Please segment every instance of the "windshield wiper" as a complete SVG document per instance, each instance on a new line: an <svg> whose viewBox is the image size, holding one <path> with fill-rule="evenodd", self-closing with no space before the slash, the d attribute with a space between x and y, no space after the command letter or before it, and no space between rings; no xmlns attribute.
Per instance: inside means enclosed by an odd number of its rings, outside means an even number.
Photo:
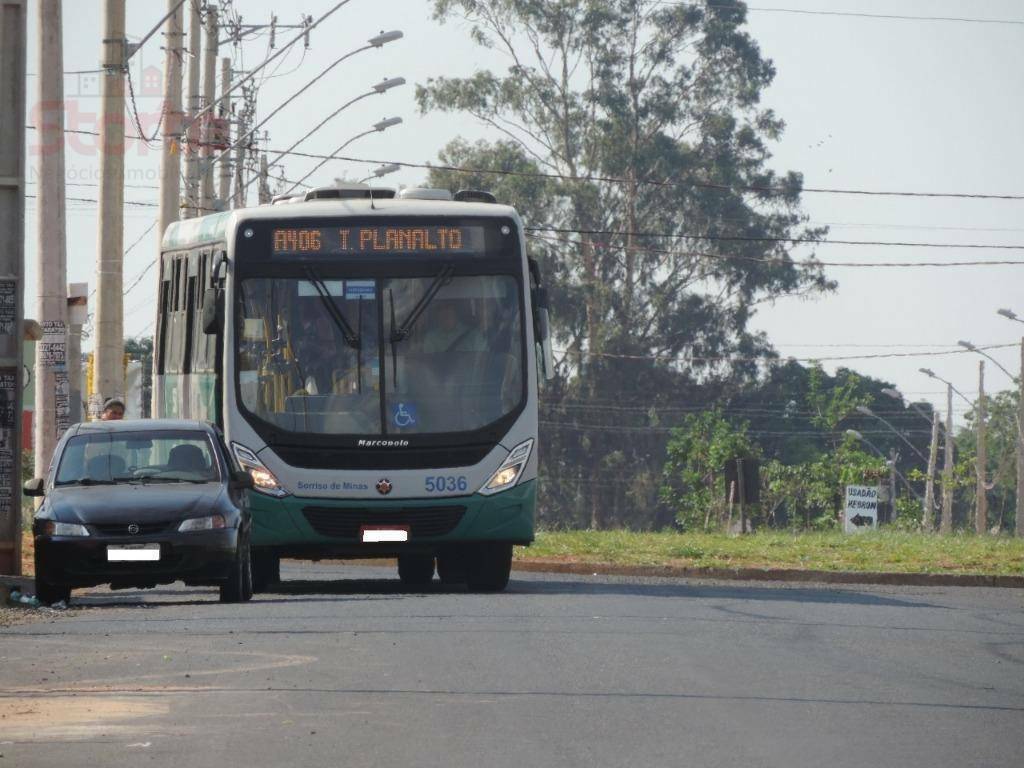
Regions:
<svg viewBox="0 0 1024 768"><path fill-rule="evenodd" d="M75 480L59 482L55 483L56 486L81 485L85 486L102 485L111 485L116 484L116 480L100 480L86 477Z"/></svg>
<svg viewBox="0 0 1024 768"><path fill-rule="evenodd" d="M402 341L409 336L414 325L440 290L448 281L454 271L454 265L449 264L444 266L434 279L424 294L413 308L401 326L396 328L394 324L394 308L393 299L391 304L392 318L392 325L390 340L392 344Z"/></svg>
<svg viewBox="0 0 1024 768"><path fill-rule="evenodd" d="M361 350L361 340L359 335L350 325L338 307L323 281L312 267L307 267L307 276L315 288L324 306L332 320L341 332L344 340L349 346L357 350Z"/></svg>

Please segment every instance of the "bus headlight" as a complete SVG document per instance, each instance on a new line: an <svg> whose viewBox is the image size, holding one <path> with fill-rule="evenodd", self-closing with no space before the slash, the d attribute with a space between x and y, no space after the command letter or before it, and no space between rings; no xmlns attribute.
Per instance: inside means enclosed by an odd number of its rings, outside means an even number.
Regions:
<svg viewBox="0 0 1024 768"><path fill-rule="evenodd" d="M526 466L532 450L534 439L529 439L515 447L504 461L478 492L484 495L489 495L509 489L517 483Z"/></svg>
<svg viewBox="0 0 1024 768"><path fill-rule="evenodd" d="M232 451L241 468L252 477L255 490L264 494L278 498L288 495L288 493L279 482L276 477L251 450L237 443L232 443Z"/></svg>

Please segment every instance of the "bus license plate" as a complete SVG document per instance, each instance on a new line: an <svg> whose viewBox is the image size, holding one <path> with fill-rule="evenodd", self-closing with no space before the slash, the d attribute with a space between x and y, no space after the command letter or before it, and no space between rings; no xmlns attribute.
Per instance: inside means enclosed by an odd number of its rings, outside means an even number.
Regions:
<svg viewBox="0 0 1024 768"><path fill-rule="evenodd" d="M395 526L391 527L365 527L361 528L361 541L364 543L380 543L407 542L409 538L409 528L406 526Z"/></svg>
<svg viewBox="0 0 1024 768"><path fill-rule="evenodd" d="M160 560L160 544L136 544L134 545L108 545L107 550L107 558L108 562L119 562L156 561Z"/></svg>

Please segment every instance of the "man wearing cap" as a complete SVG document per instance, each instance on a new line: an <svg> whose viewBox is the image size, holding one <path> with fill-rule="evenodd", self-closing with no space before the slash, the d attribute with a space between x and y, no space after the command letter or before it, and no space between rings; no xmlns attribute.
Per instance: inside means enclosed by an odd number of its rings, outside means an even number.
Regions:
<svg viewBox="0 0 1024 768"><path fill-rule="evenodd" d="M101 416L101 420L107 421L114 420L121 420L124 418L125 408L123 401L115 397L107 399L104 404Z"/></svg>

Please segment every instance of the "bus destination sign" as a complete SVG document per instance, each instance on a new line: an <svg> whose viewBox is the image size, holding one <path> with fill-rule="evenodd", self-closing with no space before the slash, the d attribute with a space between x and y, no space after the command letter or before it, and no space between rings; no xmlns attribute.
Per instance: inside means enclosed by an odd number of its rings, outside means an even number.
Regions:
<svg viewBox="0 0 1024 768"><path fill-rule="evenodd" d="M484 227L480 226L372 226L305 228L276 228L272 230L272 247L274 255L331 255L410 254L414 253L439 254L483 255L485 251Z"/></svg>

